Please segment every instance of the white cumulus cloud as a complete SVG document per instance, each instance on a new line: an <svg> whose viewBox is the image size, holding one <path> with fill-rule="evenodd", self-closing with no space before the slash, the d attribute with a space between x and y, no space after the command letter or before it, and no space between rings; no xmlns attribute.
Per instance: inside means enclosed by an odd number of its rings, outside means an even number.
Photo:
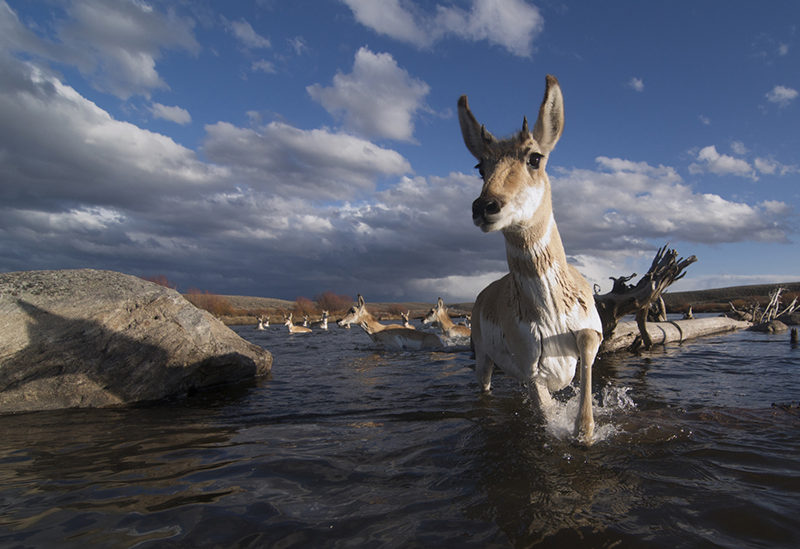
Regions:
<svg viewBox="0 0 800 549"><path fill-rule="evenodd" d="M637 77L632 77L628 82L628 86L635 91L640 92L644 92L644 83L642 79Z"/></svg>
<svg viewBox="0 0 800 549"><path fill-rule="evenodd" d="M259 189L280 194L286 193L307 198L332 198L345 199L373 188L376 178L388 175L399 175L410 171L411 167L405 158L396 152L348 134L331 132L323 129L303 130L284 123L274 122L255 128L242 128L226 122L206 126L207 135L203 147L206 156L216 163L231 166L242 180Z"/></svg>
<svg viewBox="0 0 800 549"><path fill-rule="evenodd" d="M310 96L332 114L341 117L348 129L369 137L381 137L405 141L412 141L414 128L413 117L423 106L423 102L430 89L427 84L409 75L407 71L401 68L389 53L374 53L363 46L356 53L352 72L348 74L338 73L334 76L332 86L326 87L316 84L306 87Z"/></svg>
<svg viewBox="0 0 800 549"><path fill-rule="evenodd" d="M168 106L158 103L153 103L150 108L151 112L154 117L163 119L174 122L181 125L185 125L191 123L191 114L186 110L177 106Z"/></svg>
<svg viewBox="0 0 800 549"><path fill-rule="evenodd" d="M231 21L227 23L230 30L243 46L250 49L257 49L270 48L271 46L269 39L261 35L254 30L250 23L242 19L238 21Z"/></svg>
<svg viewBox="0 0 800 549"><path fill-rule="evenodd" d="M521 0L472 0L468 9L458 6L437 4L433 12L424 12L412 3L398 0L342 0L352 11L357 21L377 32L422 48L428 48L440 40L453 36L472 41L485 41L504 48L514 55L528 57L532 54L533 40L543 31L544 21L537 8Z"/></svg>
<svg viewBox="0 0 800 549"><path fill-rule="evenodd" d="M784 241L789 230L789 207L782 203L753 205L729 200L715 194L693 192L691 187L685 184L675 169L667 166L654 166L641 162L597 157L598 170L558 169L551 175L556 219L568 250L572 253L602 256L602 250L642 249L650 246L649 241L680 240L690 242L715 243L746 241ZM573 199L577 196L581 197L580 202Z"/></svg>
<svg viewBox="0 0 800 549"><path fill-rule="evenodd" d="M745 160L728 155L719 153L714 145L703 147L697 154L697 158L698 162L692 163L689 167L690 173L698 173L709 172L718 175L732 175L757 179L754 168Z"/></svg>
<svg viewBox="0 0 800 549"><path fill-rule="evenodd" d="M193 21L178 16L173 12L162 13L143 2L106 2L99 0L75 0L66 9L69 19L56 22L59 43L47 43L50 58L77 66L91 81L96 88L126 99L133 95L149 96L151 90L168 87L156 70L156 63L163 49L173 48L186 50L196 54L200 47L193 34Z"/></svg>
<svg viewBox="0 0 800 549"><path fill-rule="evenodd" d="M798 90L781 85L777 85L765 95L768 101L776 104L780 107L784 107L788 106L790 102L797 98L798 94Z"/></svg>
<svg viewBox="0 0 800 549"><path fill-rule="evenodd" d="M263 72L269 74L273 74L277 72L273 63L263 59L255 61L251 64L251 69L254 71Z"/></svg>

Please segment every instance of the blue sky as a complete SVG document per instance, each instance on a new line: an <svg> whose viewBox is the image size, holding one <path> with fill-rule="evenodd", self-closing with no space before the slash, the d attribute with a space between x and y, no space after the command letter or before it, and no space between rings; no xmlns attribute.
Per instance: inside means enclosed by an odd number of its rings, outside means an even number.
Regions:
<svg viewBox="0 0 800 549"><path fill-rule="evenodd" d="M645 272L657 248L668 242L682 255L700 258L673 290L800 280L800 184L800 40L800 2L774 1L761 5L740 1L594 2L498 0L426 1L396 0L288 1L0 0L0 271L92 267L146 276L164 275L181 288L292 299L332 291L374 300L467 301L507 270L502 235L483 233L472 224L470 206L482 186L461 138L455 109L458 96L468 94L473 112L496 136L519 131L523 115L535 119L548 72L558 77L565 97L566 129L548 164L557 220L567 254L590 281L610 290L609 277Z"/></svg>

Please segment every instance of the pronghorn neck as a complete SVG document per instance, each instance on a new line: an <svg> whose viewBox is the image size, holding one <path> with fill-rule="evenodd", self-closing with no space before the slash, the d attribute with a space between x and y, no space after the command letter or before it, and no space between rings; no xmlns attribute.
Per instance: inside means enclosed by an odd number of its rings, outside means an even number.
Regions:
<svg viewBox="0 0 800 549"><path fill-rule="evenodd" d="M374 316L365 309L364 309L361 315L360 322L369 329L364 329L369 333L374 333L382 330L384 327Z"/></svg>
<svg viewBox="0 0 800 549"><path fill-rule="evenodd" d="M452 329L455 325L453 321L450 318L445 309L441 309L437 315L437 319L442 329L446 331Z"/></svg>
<svg viewBox="0 0 800 549"><path fill-rule="evenodd" d="M502 231L505 237L508 266L516 289L527 305L535 309L539 307L555 307L556 311L563 313L569 310L574 304L576 290L570 276L565 251L553 215L549 194L527 224Z"/></svg>

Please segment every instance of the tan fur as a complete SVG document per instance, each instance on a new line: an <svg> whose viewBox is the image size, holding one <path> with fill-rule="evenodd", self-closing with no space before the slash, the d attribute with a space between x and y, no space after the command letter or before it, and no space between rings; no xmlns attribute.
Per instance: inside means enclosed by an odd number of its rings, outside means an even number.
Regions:
<svg viewBox="0 0 800 549"><path fill-rule="evenodd" d="M423 324L429 324L433 322L438 322L441 330L444 335L450 338L459 337L470 337L472 331L468 327L461 325L457 325L452 322L441 297L439 297L436 306L432 308L429 312L423 319Z"/></svg>
<svg viewBox="0 0 800 549"><path fill-rule="evenodd" d="M601 327L590 286L575 268L569 264L553 216L550 183L545 170L548 157L561 135L564 121L563 99L558 81L548 74L545 94L533 132L529 133L526 119L521 132L512 138L500 141L480 126L470 110L466 96L459 99L459 119L465 144L478 161L484 182L480 197L473 203L473 221L485 232L501 230L505 238L509 274L491 284L478 295L472 312L472 332L479 383L484 391L490 390L492 370L495 364L533 389L546 413L551 404L549 392L559 390L570 383L575 374L578 361L581 365L580 408L576 423L576 436L591 444L594 426L591 404L591 368L601 341Z"/></svg>
<svg viewBox="0 0 800 549"><path fill-rule="evenodd" d="M290 313L283 324L288 327L289 333L294 334L309 333L313 330L307 327L294 325L292 321L292 313Z"/></svg>
<svg viewBox="0 0 800 549"><path fill-rule="evenodd" d="M338 321L338 325L343 325L357 323L366 323L370 330L377 333L385 329L414 329L412 328L406 328L402 325L398 324L392 324L384 325L377 321L372 314L368 312L366 306L364 298L359 294L357 298L357 304L353 306L343 318Z"/></svg>
<svg viewBox="0 0 800 549"><path fill-rule="evenodd" d="M362 296L358 294L358 303L339 321L340 325L355 323L359 323L372 340L385 348L395 350L403 350L438 349L442 347L441 341L436 335L419 331L413 328L397 324L384 325L379 322L367 311L365 302Z"/></svg>

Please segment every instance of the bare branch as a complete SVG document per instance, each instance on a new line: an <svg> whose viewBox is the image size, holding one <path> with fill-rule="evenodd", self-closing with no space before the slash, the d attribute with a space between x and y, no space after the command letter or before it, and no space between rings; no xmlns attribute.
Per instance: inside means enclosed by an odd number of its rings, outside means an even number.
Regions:
<svg viewBox="0 0 800 549"><path fill-rule="evenodd" d="M652 303L660 301L662 292L674 282L684 277L686 268L698 259L693 255L687 258L678 258L677 252L666 245L658 250L647 273L634 286L626 283L635 276L613 278L614 286L611 292L603 295L595 295L595 302L602 321L604 338L610 338L619 320L626 315L635 314L640 330L643 345L648 349L652 344L646 326L648 312Z"/></svg>

